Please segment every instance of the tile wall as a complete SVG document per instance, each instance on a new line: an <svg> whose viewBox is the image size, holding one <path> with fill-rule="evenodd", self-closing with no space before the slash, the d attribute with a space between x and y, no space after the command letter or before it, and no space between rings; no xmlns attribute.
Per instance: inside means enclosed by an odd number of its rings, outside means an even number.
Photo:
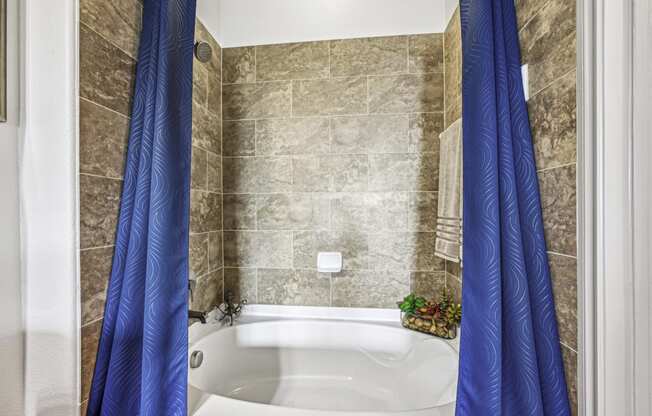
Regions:
<svg viewBox="0 0 652 416"><path fill-rule="evenodd" d="M224 186L224 242L225 288L253 302L272 304L361 307L391 307L412 289L430 296L445 286L445 262L434 256L434 233L437 204L438 168L438 136L444 126L444 39L442 34L356 39L233 48L223 50ZM344 269L341 273L323 274L315 270L318 251L343 251Z"/></svg>
<svg viewBox="0 0 652 416"><path fill-rule="evenodd" d="M131 100L134 84L142 8L140 0L126 0L115 2L96 0L80 0L80 81L79 114L80 142L79 147L81 306L81 414L85 413L102 322L107 282L111 267L129 128ZM195 36L212 43L214 60L204 65L195 61L194 85L193 142L191 208L191 271L198 281L192 307L205 310L222 299L222 277L221 132L221 49L199 22Z"/></svg>

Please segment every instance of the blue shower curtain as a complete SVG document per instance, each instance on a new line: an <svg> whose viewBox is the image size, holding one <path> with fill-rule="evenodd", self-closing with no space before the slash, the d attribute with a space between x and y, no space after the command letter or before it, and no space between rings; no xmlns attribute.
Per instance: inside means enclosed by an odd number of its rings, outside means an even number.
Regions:
<svg viewBox="0 0 652 416"><path fill-rule="evenodd" d="M544 237L540 199L528 116L522 88L519 47L514 0L461 0L463 63L464 223L464 258L463 317L461 328L460 372L456 416L562 416L570 414Z"/></svg>
<svg viewBox="0 0 652 416"><path fill-rule="evenodd" d="M128 416L150 416L186 415L187 398L188 248L193 44L195 17L195 0L145 0L129 142L116 244L95 370L87 415Z"/></svg>

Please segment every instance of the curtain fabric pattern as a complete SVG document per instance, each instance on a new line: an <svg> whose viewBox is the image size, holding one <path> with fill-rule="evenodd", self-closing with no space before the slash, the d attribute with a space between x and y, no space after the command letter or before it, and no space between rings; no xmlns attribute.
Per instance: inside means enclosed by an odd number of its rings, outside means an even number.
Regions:
<svg viewBox="0 0 652 416"><path fill-rule="evenodd" d="M513 0L461 0L463 60L464 244L463 320L461 327L460 372L456 415L461 416L561 416L570 414L543 229L538 183L527 109L522 87L518 34Z"/></svg>
<svg viewBox="0 0 652 416"><path fill-rule="evenodd" d="M129 140L115 250L104 315L102 330L87 415L150 415L155 416L186 415L187 397L188 247L190 182L193 42L196 0L145 0Z"/></svg>

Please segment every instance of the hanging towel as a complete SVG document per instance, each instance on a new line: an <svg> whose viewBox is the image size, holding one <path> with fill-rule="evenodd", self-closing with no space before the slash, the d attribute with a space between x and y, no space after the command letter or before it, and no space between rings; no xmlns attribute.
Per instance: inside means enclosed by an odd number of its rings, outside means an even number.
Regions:
<svg viewBox="0 0 652 416"><path fill-rule="evenodd" d="M461 249L462 245L462 202L461 198L462 190L462 123L459 119L440 134L439 188L438 209L436 231L435 254L440 257L458 263L462 257Z"/></svg>

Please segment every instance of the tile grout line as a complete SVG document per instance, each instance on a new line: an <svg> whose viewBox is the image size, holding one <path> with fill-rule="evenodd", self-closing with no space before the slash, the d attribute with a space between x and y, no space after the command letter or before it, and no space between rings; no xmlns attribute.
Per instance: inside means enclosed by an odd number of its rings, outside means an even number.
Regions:
<svg viewBox="0 0 652 416"><path fill-rule="evenodd" d="M565 168L577 165L577 162L569 162L569 163L558 165L536 170L537 173L542 173L547 172L552 170L557 169Z"/></svg>
<svg viewBox="0 0 652 416"><path fill-rule="evenodd" d="M88 23L85 22L80 19L79 24L84 26L106 42L127 56L131 60L135 63L138 61L137 56L135 57L130 53L126 51L121 47L117 45L111 40L104 36ZM138 32L136 35L138 38L140 35Z"/></svg>

